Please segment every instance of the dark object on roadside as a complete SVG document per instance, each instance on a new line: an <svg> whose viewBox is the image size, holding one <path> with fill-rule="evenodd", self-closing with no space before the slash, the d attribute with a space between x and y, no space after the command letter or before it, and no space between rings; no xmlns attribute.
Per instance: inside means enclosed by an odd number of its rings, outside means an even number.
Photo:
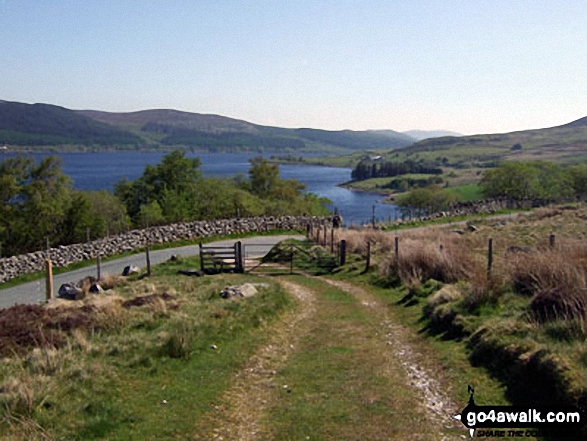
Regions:
<svg viewBox="0 0 587 441"><path fill-rule="evenodd" d="M186 270L179 270L178 269L177 274L189 276L201 277L205 275L205 273L200 270L194 269L190 269Z"/></svg>
<svg viewBox="0 0 587 441"><path fill-rule="evenodd" d="M94 294L103 293L104 291L102 287L98 283L94 283L90 286L89 291L89 292Z"/></svg>
<svg viewBox="0 0 587 441"><path fill-rule="evenodd" d="M82 289L71 283L66 283L61 285L58 291L58 297L63 299L70 300L76 300L81 297L83 293Z"/></svg>
<svg viewBox="0 0 587 441"><path fill-rule="evenodd" d="M478 231L478 227L474 226L476 225L471 224L467 224L467 228L469 232L474 232Z"/></svg>
<svg viewBox="0 0 587 441"><path fill-rule="evenodd" d="M122 273L122 276L127 276L140 273L140 269L138 266L130 265L125 267Z"/></svg>

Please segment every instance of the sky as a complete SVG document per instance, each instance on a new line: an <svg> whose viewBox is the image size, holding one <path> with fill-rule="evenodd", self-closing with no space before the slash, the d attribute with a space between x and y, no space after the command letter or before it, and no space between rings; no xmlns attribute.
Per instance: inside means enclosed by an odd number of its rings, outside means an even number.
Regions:
<svg viewBox="0 0 587 441"><path fill-rule="evenodd" d="M169 0L0 0L0 99L30 103L41 102L72 108L122 112L156 108L169 108L200 113L212 113L266 125L342 130L390 129L399 131L448 129L465 134L492 133L556 126L587 116L587 3L583 0L380 0Z"/></svg>

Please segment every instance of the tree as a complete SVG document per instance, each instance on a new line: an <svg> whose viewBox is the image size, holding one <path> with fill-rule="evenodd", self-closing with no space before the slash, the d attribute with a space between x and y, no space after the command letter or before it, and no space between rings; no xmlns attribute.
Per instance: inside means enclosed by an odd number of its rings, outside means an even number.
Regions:
<svg viewBox="0 0 587 441"><path fill-rule="evenodd" d="M433 186L434 187L417 188L409 192L408 194L398 197L396 203L402 210L415 210L421 213L430 213L442 211L449 209L451 205L457 202L458 198L453 194L445 191L437 187Z"/></svg>
<svg viewBox="0 0 587 441"><path fill-rule="evenodd" d="M569 172L569 176L571 180L571 184L573 188L575 195L582 198L587 196L587 164L581 164L570 167Z"/></svg>
<svg viewBox="0 0 587 441"><path fill-rule="evenodd" d="M279 178L279 169L277 164L272 164L262 157L257 157L250 160L251 166L249 170L249 175L252 193L257 195L262 198L268 197L271 191L278 184Z"/></svg>
<svg viewBox="0 0 587 441"><path fill-rule="evenodd" d="M154 166L148 165L139 179L131 182L123 180L115 184L115 195L123 202L129 215L135 223L140 224L140 215L141 207L156 201L163 212L164 217L170 222L178 220L185 220L191 216L191 212L186 205L202 178L199 170L200 162L199 158L187 158L184 151L175 150L163 157L161 163Z"/></svg>
<svg viewBox="0 0 587 441"><path fill-rule="evenodd" d="M572 179L562 166L544 162L533 162L521 163L508 162L494 169L485 171L480 182L485 197L507 197L519 200L530 199L539 199L555 201L564 199L572 195L573 191Z"/></svg>
<svg viewBox="0 0 587 441"><path fill-rule="evenodd" d="M162 224L165 221L161 207L157 201L153 201L147 204L141 205L139 212L139 225L142 227L148 227Z"/></svg>
<svg viewBox="0 0 587 441"><path fill-rule="evenodd" d="M118 234L127 230L130 225L130 219L126 211L125 207L119 199L111 193L107 191L92 191L90 192L83 192L84 196L90 201L90 215L92 220L90 226L89 225L91 237L104 237L107 233L114 234Z"/></svg>

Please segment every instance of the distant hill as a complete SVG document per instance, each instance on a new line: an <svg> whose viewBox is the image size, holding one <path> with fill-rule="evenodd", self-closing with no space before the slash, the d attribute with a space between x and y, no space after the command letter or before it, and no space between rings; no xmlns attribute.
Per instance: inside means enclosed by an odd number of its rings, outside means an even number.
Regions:
<svg viewBox="0 0 587 441"><path fill-rule="evenodd" d="M50 147L54 150L80 148L98 150L107 148L112 149L154 150L179 147L195 150L222 151L247 151L347 153L351 151L377 149L393 149L410 145L414 140L400 133L391 131L376 132L364 131L331 131L308 128L291 129L258 125L245 121L217 115L192 113L166 109L157 109L123 113L118 113L89 110L72 110L48 104L29 104L14 102L0 101L0 144L37 148Z"/></svg>
<svg viewBox="0 0 587 441"><path fill-rule="evenodd" d="M587 117L584 117L579 119L561 126L557 126L560 128L575 127L582 127L587 126Z"/></svg>
<svg viewBox="0 0 587 441"><path fill-rule="evenodd" d="M587 160L587 117L563 125L549 128L521 131L499 134L490 134L456 137L452 136L428 139L417 142L410 146L401 149L401 153L410 156L417 155L422 158L434 159L441 158L447 158L451 164L474 165L489 165L501 160L540 160L573 163Z"/></svg>
<svg viewBox="0 0 587 441"><path fill-rule="evenodd" d="M65 108L46 104L27 104L15 102L0 101L0 144L33 146L74 144L79 145L134 145L142 142L141 138L111 125L103 123L87 117Z"/></svg>
<svg viewBox="0 0 587 441"><path fill-rule="evenodd" d="M444 130L435 130L431 131L417 130L409 130L402 133L416 140L422 140L432 138L444 137L449 136L462 136L462 134L455 132Z"/></svg>
<svg viewBox="0 0 587 441"><path fill-rule="evenodd" d="M165 146L179 145L210 150L267 150L290 151L338 151L397 148L409 145L415 140L397 132L389 131L382 133L368 131L331 131L308 128L291 129L259 125L218 115L192 113L173 110L149 110L126 113L114 113L88 110L77 112L85 116L132 131L149 142L157 142Z"/></svg>

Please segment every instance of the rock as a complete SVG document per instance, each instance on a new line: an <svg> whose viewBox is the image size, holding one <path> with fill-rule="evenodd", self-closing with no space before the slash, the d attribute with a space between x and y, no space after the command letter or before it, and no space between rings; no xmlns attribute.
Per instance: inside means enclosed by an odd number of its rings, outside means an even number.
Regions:
<svg viewBox="0 0 587 441"><path fill-rule="evenodd" d="M102 287L97 283L94 283L90 286L89 291L89 292L94 294L103 293L104 291Z"/></svg>
<svg viewBox="0 0 587 441"><path fill-rule="evenodd" d="M242 285L238 285L228 286L223 289L219 296L225 299L230 299L234 297L239 298L245 298L252 297L260 292L256 288L269 288L269 284L265 283L246 283Z"/></svg>
<svg viewBox="0 0 587 441"><path fill-rule="evenodd" d="M234 298L248 298L257 295L258 291L255 285L250 283L246 283L239 286L237 285L226 287L220 294L221 297L225 299ZM257 285L264 285L268 286L267 284L255 284Z"/></svg>
<svg viewBox="0 0 587 441"><path fill-rule="evenodd" d="M125 267L122 273L122 276L127 276L140 273L140 268L136 266L132 265L130 265Z"/></svg>
<svg viewBox="0 0 587 441"><path fill-rule="evenodd" d="M240 291L241 297L247 298L256 295L258 292L257 288L252 284L248 283L247 283L240 286Z"/></svg>
<svg viewBox="0 0 587 441"><path fill-rule="evenodd" d="M469 232L474 232L478 231L478 227L476 227L476 226L472 224L468 224L467 227L467 228Z"/></svg>
<svg viewBox="0 0 587 441"><path fill-rule="evenodd" d="M177 274L189 276L201 277L204 276L204 272L201 271L196 269L189 269L185 270L179 270L178 269Z"/></svg>
<svg viewBox="0 0 587 441"><path fill-rule="evenodd" d="M220 294L220 297L227 299L240 296L237 290L238 286L230 286L223 289Z"/></svg>
<svg viewBox="0 0 587 441"><path fill-rule="evenodd" d="M75 285L71 283L66 283L61 285L58 291L58 297L63 299L72 300L78 300L82 296L83 292L80 288Z"/></svg>

